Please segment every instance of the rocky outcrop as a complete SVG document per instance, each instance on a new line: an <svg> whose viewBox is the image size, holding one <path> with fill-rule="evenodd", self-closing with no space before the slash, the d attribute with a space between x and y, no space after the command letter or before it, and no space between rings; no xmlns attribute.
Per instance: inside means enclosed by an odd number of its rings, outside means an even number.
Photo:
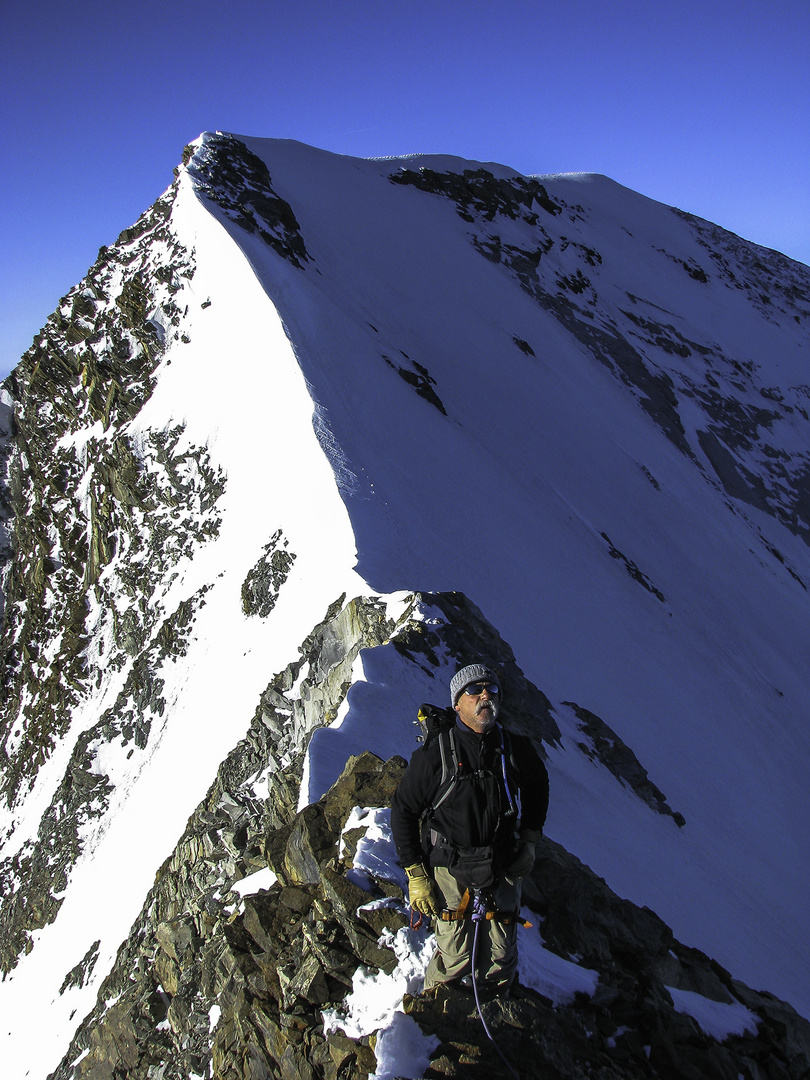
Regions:
<svg viewBox="0 0 810 1080"><path fill-rule="evenodd" d="M183 164L188 167L200 195L221 209L225 218L241 229L256 234L280 255L299 269L310 258L292 207L275 191L266 165L242 141L231 135L219 133L213 136L204 136L197 145L186 146L183 155Z"/></svg>
<svg viewBox="0 0 810 1080"><path fill-rule="evenodd" d="M590 758L599 760L614 776L634 791L637 796L658 813L670 815L679 827L685 826L684 816L669 807L663 794L650 780L647 773L633 752L602 718L573 702L561 703L572 709L576 717L578 727L584 738L578 742L579 748Z"/></svg>
<svg viewBox="0 0 810 1080"><path fill-rule="evenodd" d="M161 618L153 593L166 572L192 545L217 531L216 513L202 529L192 521L194 505L212 511L225 482L212 468L203 447L175 452L183 428L133 438L126 429L153 391L156 371L166 344L180 337L177 294L194 273L194 258L178 240L170 220L175 193L173 187L109 248L103 248L85 279L66 295L5 384L8 434L4 440L5 482L0 504L14 508L9 555L2 582L6 610L0 647L3 716L0 720L0 758L3 775L0 797L9 805L34 774L68 726L70 713L82 692L111 660L96 665L86 651L97 622L96 603L107 619L116 619L108 582L100 579L113 560L122 564L121 585L134 602L126 626L114 625L114 637L125 653L135 651L133 633L143 641ZM176 507L187 507L182 519Z"/></svg>
<svg viewBox="0 0 810 1080"><path fill-rule="evenodd" d="M338 859L339 832L355 805L383 805L389 800L405 762L397 759L386 765L370 754L352 761L323 802L306 808L289 823L260 836L257 827L261 819L200 810L172 860L161 871L138 935L132 936L101 996L116 1003L99 1009L82 1028L65 1062L53 1075L53 1079L211 1075L219 1077L364 1077L374 1070L375 1058L368 1042L323 1033L322 1008L345 997L358 964L390 970L397 964L394 954L378 941L385 922L396 930L405 917L389 909L358 917L357 910L370 896L346 879ZM230 893L231 904L205 893L181 909L176 902L184 890L182 859L190 859L195 845L199 862L225 846L229 851L231 866L253 871L270 866L276 881L240 902L236 893ZM196 826L207 825L208 833L201 836Z"/></svg>
<svg viewBox="0 0 810 1080"><path fill-rule="evenodd" d="M401 757L385 762L369 753L353 758L324 798L300 811L286 824L258 837L256 821L199 810L208 827L208 856L225 846L233 862L253 871L269 866L275 878L240 902L202 902L182 908L167 902L164 884L191 854L191 832L158 878L146 918L119 958L120 973L103 987L98 1010L84 1025L52 1080L209 1076L229 1080L302 1077L308 1080L355 1080L376 1072L375 1033L351 1038L323 1016L350 995L355 973L393 972L398 962L392 937L408 923L402 891L389 875L365 874L366 890L349 878L362 827L340 840L354 808L387 807L406 763ZM519 1077L607 1078L772 1078L800 1080L810 1068L810 1025L771 995L754 993L704 955L675 941L669 928L651 912L619 898L583 864L546 838L523 896L551 954L598 975L594 993L579 992L563 1005L522 983L509 999L482 1004L491 1034ZM442 987L426 995L404 995L402 1010L438 1043L426 1077L496 1077L509 1075L485 1033L471 993ZM687 991L708 1002L743 1005L756 1016L756 1030L719 1041L673 1005L673 991ZM198 832L198 857L207 845Z"/></svg>
<svg viewBox="0 0 810 1080"><path fill-rule="evenodd" d="M509 648L474 605L458 594L415 595L395 619L377 598L338 599L301 647L299 657L273 678L261 698L248 733L223 763L205 800L193 814L171 858L164 863L110 975L52 1080L171 1080L193 1076L232 1080L305 1077L309 1080L359 1080L375 1073L378 1029L348 1036L341 1027L357 976L397 973L408 915L396 868L356 863L372 808L387 808L406 762L399 756L385 762L368 752L352 758L325 797L298 810L303 751L313 730L332 721L351 684L351 670L362 648L394 647L405 662L433 672L474 652L500 669L515 727L531 733L540 748L562 738L547 699L521 673ZM544 839L523 896L548 953L592 978L591 989L561 1001L542 993L525 962L516 996L481 1006L498 1045L521 1077L686 1078L800 1078L810 1066L810 1027L788 1005L746 988L707 956L680 944L658 916L614 895L603 881L552 840ZM447 988L425 995L404 994L401 1008L436 1045L426 1077L508 1076L484 1032L470 993ZM677 992L693 993L700 1001L747 1008L755 1019L747 1033L719 1040L674 1005ZM610 769L610 751L618 753L617 778L630 786L641 768L627 747L616 747L594 716L577 707L577 716ZM95 964L95 945L65 979L63 990L82 983ZM650 796L649 782L636 785L639 798Z"/></svg>
<svg viewBox="0 0 810 1080"><path fill-rule="evenodd" d="M351 669L361 648L382 644L395 627L377 598L339 598L300 646L298 656L273 678L261 696L247 734L222 763L207 797L192 815L173 854L160 869L140 915L99 992L98 1006L79 1030L69 1056L55 1075L74 1076L68 1061L81 1057L75 1076L153 1076L149 1069L162 1062L166 1077L201 1075L212 1057L210 1011L223 1008L222 972L228 971L241 987L232 945L243 940L235 923L240 900L237 883L268 866L268 853L279 878L295 887L284 894L286 904L303 904L318 877L313 871L313 851L323 860L343 809L332 810L324 829L318 811L306 808L294 829L304 751L313 729L331 722L351 683ZM343 915L362 957L377 960L383 955L367 932L358 934ZM341 788L359 799L364 789L359 770ZM92 956L67 975L62 990L82 979ZM288 926L294 907L278 914L279 926ZM344 991L357 964L348 961L342 984ZM354 897L350 883L338 882L330 887ZM22 929L11 908L8 926L18 934ZM300 926L289 926L290 941L299 944ZM390 799L391 783L379 789ZM297 915L310 910L311 900Z"/></svg>

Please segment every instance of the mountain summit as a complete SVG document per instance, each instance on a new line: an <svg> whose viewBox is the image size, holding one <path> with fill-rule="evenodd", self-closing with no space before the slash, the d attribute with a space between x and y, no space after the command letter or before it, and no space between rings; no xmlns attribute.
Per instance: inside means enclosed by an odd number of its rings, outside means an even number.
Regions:
<svg viewBox="0 0 810 1080"><path fill-rule="evenodd" d="M207 133L185 149L174 183L65 296L2 389L3 712L0 721L0 991L6 1076L113 1078L403 1075L394 1049L418 1033L433 1075L495 1075L464 1071L460 1013L452 1036L418 996L422 940L404 948L401 883L385 842L384 808L399 765L415 749L413 721L420 701L445 702L455 666L481 656L503 672L506 721L536 740L552 779L546 847L527 897L539 922L519 973L527 995L513 1030L561 1033L542 1053L566 1076L562 1045L579 1047L570 1076L797 1076L810 1066L809 844L810 269L594 174L527 177L503 166L435 156L360 161L291 142ZM359 1021L362 978L394 979L393 1012Z"/></svg>

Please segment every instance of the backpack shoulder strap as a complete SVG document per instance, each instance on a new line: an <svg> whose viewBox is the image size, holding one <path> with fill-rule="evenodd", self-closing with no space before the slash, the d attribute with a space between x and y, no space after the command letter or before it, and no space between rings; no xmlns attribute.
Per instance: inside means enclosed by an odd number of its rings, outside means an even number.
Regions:
<svg viewBox="0 0 810 1080"><path fill-rule="evenodd" d="M459 772L459 761L454 728L450 727L441 730L438 734L442 770L439 785L432 801L431 812L436 810L446 799L457 781Z"/></svg>
<svg viewBox="0 0 810 1080"><path fill-rule="evenodd" d="M520 770L515 756L513 740L505 729L501 726L501 753L504 787L511 812L520 816L521 811ZM510 768L516 781L514 788L510 783L508 772Z"/></svg>

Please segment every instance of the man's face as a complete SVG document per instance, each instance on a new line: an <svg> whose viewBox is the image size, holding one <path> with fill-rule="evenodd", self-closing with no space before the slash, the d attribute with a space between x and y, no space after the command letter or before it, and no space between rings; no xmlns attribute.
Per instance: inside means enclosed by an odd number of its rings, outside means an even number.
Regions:
<svg viewBox="0 0 810 1080"><path fill-rule="evenodd" d="M499 695L491 683L483 681L469 685L461 694L455 706L459 718L463 724L478 734L483 734L495 723L499 710Z"/></svg>

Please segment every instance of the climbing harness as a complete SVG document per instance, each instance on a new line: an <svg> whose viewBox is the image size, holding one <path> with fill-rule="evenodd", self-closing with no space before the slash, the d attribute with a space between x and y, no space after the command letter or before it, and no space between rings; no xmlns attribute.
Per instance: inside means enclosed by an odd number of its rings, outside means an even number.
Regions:
<svg viewBox="0 0 810 1080"><path fill-rule="evenodd" d="M488 920L495 920L505 924L516 923L526 928L532 927L532 923L521 918L519 913L504 913L487 907L483 890L467 888L463 896L458 909L452 911L445 909L437 917L444 921L457 921L468 919L474 923L473 942L471 961L471 979L477 1011L486 1035L511 1075L517 1080L520 1078L502 1052L488 1026L480 1002L476 975L479 934L481 924ZM422 913L410 908L410 929L420 930L424 921Z"/></svg>
<svg viewBox="0 0 810 1080"><path fill-rule="evenodd" d="M470 906L476 895L480 898L480 903L483 907L483 915L478 914L477 921L486 920L493 920L508 926L515 923L526 928L533 926L530 921L522 919L519 912L503 912L496 909L488 909L483 899L483 890L472 890L467 888L462 897L458 908L454 910L446 909L442 911L438 917L445 922L461 921L465 919L476 920L475 906Z"/></svg>
<svg viewBox="0 0 810 1080"><path fill-rule="evenodd" d="M480 1004L476 975L478 943L480 925L486 918L490 917L481 890L476 890L473 895L472 919L474 924L474 932L471 965L471 975L476 1007L485 1033L504 1064L515 1080L521 1080L499 1047L488 1026ZM531 925L529 922L523 925Z"/></svg>

